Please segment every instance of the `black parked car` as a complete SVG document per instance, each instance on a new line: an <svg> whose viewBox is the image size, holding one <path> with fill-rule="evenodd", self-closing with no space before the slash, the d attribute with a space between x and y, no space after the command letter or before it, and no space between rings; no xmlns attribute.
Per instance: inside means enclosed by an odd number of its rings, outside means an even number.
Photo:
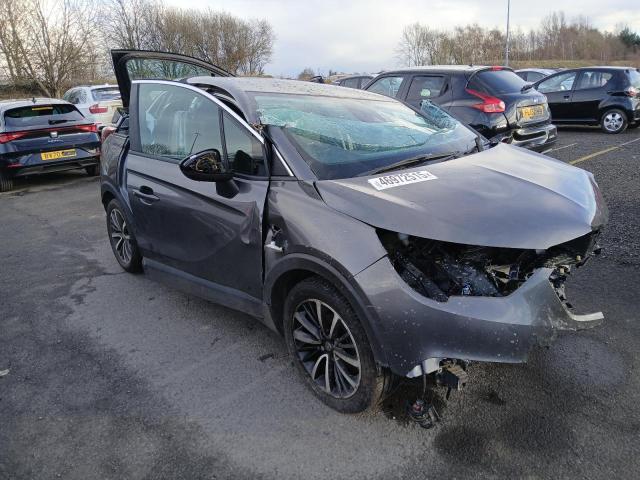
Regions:
<svg viewBox="0 0 640 480"><path fill-rule="evenodd" d="M430 102L437 104L463 123L467 124L486 137L539 151L549 148L557 139L557 130L551 123L546 99L510 69L501 67L463 66L440 66L416 67L386 72L378 76L364 88L369 91L390 96L419 108Z"/></svg>
<svg viewBox="0 0 640 480"><path fill-rule="evenodd" d="M350 88L361 89L365 87L371 80L374 77L370 75L352 75L350 76L346 76L339 79L332 83L337 85Z"/></svg>
<svg viewBox="0 0 640 480"><path fill-rule="evenodd" d="M622 132L628 127L634 128L640 125L640 71L629 67L587 67L559 72L536 83L535 88L546 95L554 123L600 125L604 132L613 134Z"/></svg>
<svg viewBox="0 0 640 480"><path fill-rule="evenodd" d="M446 387L457 388L465 381L467 361L522 363L535 343L550 341L557 330L585 328L602 322L602 314L576 315L565 301L564 284L571 265L582 265L595 249L598 233L607 218L607 210L591 173L507 144L492 145L436 106L422 113L391 98L359 90L287 80L231 77L219 68L188 57L150 52L114 51L113 58L126 114L103 144L101 190L110 242L117 262L128 272L138 271L192 293L252 315L285 337L293 361L314 393L331 407L343 412L358 412L375 404L390 374L413 377L430 375Z"/></svg>
<svg viewBox="0 0 640 480"><path fill-rule="evenodd" d="M13 188L14 178L29 175L80 168L84 168L89 175L97 175L100 150L100 142L96 125L82 115L75 106L65 101L46 98L35 98L28 100L9 100L0 102L0 191L7 191Z"/></svg>

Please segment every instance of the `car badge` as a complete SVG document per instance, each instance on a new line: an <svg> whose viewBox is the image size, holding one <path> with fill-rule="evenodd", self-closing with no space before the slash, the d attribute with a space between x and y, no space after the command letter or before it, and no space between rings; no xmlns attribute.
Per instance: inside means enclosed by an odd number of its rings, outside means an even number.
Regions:
<svg viewBox="0 0 640 480"><path fill-rule="evenodd" d="M50 133L50 137L56 139L54 138L58 138L58 132L56 131L51 131Z"/></svg>

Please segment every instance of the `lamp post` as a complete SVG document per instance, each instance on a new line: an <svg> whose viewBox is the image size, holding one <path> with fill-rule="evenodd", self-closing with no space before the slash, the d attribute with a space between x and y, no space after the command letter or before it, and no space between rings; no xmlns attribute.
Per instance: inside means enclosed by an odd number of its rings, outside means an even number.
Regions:
<svg viewBox="0 0 640 480"><path fill-rule="evenodd" d="M505 57L505 66L509 66L509 58L510 36L510 0L507 0L507 21L506 34Z"/></svg>

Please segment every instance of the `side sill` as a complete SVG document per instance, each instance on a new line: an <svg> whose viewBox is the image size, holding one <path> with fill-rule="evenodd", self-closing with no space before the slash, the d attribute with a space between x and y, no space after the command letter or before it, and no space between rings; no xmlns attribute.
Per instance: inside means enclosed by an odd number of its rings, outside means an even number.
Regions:
<svg viewBox="0 0 640 480"><path fill-rule="evenodd" d="M262 320L264 316L264 307L262 301L238 290L203 279L151 259L143 258L143 266L145 275L154 280L184 292L247 314Z"/></svg>

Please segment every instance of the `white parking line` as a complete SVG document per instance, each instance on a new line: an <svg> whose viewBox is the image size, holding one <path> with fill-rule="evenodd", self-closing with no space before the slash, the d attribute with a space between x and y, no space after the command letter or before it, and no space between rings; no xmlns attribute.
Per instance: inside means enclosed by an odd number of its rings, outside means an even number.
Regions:
<svg viewBox="0 0 640 480"><path fill-rule="evenodd" d="M547 153L561 150L577 145L577 142L564 146L558 147L549 149L542 153Z"/></svg>
<svg viewBox="0 0 640 480"><path fill-rule="evenodd" d="M640 141L640 138L636 138L636 139L626 142L620 144L616 146L610 147L579 158L569 162L570 164L574 165L593 158L619 149L624 146Z"/></svg>

